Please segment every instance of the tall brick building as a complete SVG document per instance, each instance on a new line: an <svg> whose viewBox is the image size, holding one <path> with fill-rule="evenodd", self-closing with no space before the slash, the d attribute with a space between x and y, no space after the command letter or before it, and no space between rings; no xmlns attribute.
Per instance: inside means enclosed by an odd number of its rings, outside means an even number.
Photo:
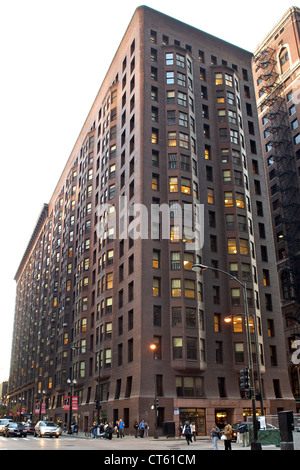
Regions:
<svg viewBox="0 0 300 470"><path fill-rule="evenodd" d="M254 53L253 70L262 143L262 147L265 163L272 218L283 315L290 374L293 392L298 403L300 399L300 390L298 366L291 361L293 341L300 338L300 198L300 132L299 128L300 114L300 8L292 7L283 16L259 45Z"/></svg>
<svg viewBox="0 0 300 470"><path fill-rule="evenodd" d="M248 366L242 291L236 281L215 271L196 273L190 267L199 262L226 271L246 283L250 314L257 316L259 357L253 354L254 363L260 362L265 412L295 408L287 371L275 254L264 164L261 147L252 72L252 54L246 51L146 7L139 7L134 14L50 200L43 208L16 275L17 293L9 391L11 400L26 403L26 413L34 412L36 402L45 401L47 417L67 421L68 413L63 407L64 397L70 392L67 380L77 379L72 392L78 398L78 409L72 412L82 430L91 424L96 415L95 400L100 398L102 418L112 420L123 419L132 433L134 420L146 419L153 431L155 386L158 399L158 426L167 421L195 420L199 435L208 434L213 422L236 421L251 414L251 402L242 398L239 387L239 370ZM196 223L195 214L198 207L203 208L204 244L190 244ZM182 209L193 217L193 225L181 233L180 216ZM157 217L150 207L164 204L170 209L168 220L163 212ZM140 224L142 207L148 209L149 223ZM224 318L231 314L234 320L231 326L224 324ZM162 236L167 222L169 237ZM156 343L155 358L149 346Z"/></svg>

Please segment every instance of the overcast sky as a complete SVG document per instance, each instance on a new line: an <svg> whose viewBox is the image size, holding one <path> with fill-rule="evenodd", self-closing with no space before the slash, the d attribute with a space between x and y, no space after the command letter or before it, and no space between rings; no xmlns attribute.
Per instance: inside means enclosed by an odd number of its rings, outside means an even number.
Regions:
<svg viewBox="0 0 300 470"><path fill-rule="evenodd" d="M43 204L49 201L60 176L116 51L135 10L142 3L134 0L116 0L112 2L101 0L0 0L0 40L1 44L0 63L0 112L1 170L0 198L2 222L1 230L0 313L0 383L8 378L15 298L15 284L14 277ZM169 0L149 0L146 5L252 52L293 4L288 0L272 1L253 0L249 2L216 0L212 1L190 0L185 1Z"/></svg>

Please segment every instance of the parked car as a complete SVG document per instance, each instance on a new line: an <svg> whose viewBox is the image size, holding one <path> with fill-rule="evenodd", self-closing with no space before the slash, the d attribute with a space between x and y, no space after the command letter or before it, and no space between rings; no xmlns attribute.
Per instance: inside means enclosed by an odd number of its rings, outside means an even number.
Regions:
<svg viewBox="0 0 300 470"><path fill-rule="evenodd" d="M10 423L6 424L3 430L3 436L7 437L14 436L18 436L22 437L22 436L26 437L27 435L27 431L24 425L20 423L14 422L8 422Z"/></svg>
<svg viewBox="0 0 300 470"><path fill-rule="evenodd" d="M62 429L52 421L39 421L36 425L35 427L34 436L38 436L40 437L47 436L51 437L54 436L57 438L61 435L62 431Z"/></svg>
<svg viewBox="0 0 300 470"><path fill-rule="evenodd" d="M12 422L12 420L10 419L0 419L0 434L3 434L3 430L6 424L10 423L8 422Z"/></svg>

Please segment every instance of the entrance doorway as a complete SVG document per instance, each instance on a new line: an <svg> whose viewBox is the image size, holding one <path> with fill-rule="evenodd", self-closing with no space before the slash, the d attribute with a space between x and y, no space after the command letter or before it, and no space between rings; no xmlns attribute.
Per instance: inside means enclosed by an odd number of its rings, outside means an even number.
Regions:
<svg viewBox="0 0 300 470"><path fill-rule="evenodd" d="M180 423L184 424L187 420L190 423L194 422L196 427L196 435L199 436L205 436L206 434L206 427L205 408L180 408L179 411L179 419Z"/></svg>
<svg viewBox="0 0 300 470"><path fill-rule="evenodd" d="M219 429L223 429L225 426L225 422L227 421L231 423L233 410L229 409L218 409L220 410L215 410L215 420L216 424Z"/></svg>

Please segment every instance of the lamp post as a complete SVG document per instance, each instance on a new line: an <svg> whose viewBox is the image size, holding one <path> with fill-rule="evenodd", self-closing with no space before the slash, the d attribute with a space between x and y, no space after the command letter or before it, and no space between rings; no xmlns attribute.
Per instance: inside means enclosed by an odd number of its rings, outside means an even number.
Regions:
<svg viewBox="0 0 300 470"><path fill-rule="evenodd" d="M42 405L45 393L46 393L45 390L40 391L39 389L38 394L40 395L39 410L39 421L41 421L42 409Z"/></svg>
<svg viewBox="0 0 300 470"><path fill-rule="evenodd" d="M253 441L251 444L251 450L261 450L261 445L258 441L258 433L256 415L255 390L254 379L253 364L252 353L251 340L249 319L249 315L247 297L247 285L236 277L225 271L221 269L200 264L194 264L192 267L193 271L199 272L199 271L208 269L220 272L226 275L236 282L241 285L243 293L244 310L245 314L246 326L246 333L248 356L249 369L250 381L250 389L252 404L253 428ZM259 359L257 356L257 362Z"/></svg>
<svg viewBox="0 0 300 470"><path fill-rule="evenodd" d="M71 380L70 378L66 380L70 389L69 396L70 396L69 411L69 423L68 434L72 434L72 390L74 386L75 386L77 382L76 379Z"/></svg>
<svg viewBox="0 0 300 470"><path fill-rule="evenodd" d="M154 352L154 399L154 409L155 413L154 428L154 439L159 439L157 422L158 408L157 387L156 378L156 362L158 358L156 353L155 352L157 348L157 345L154 343L153 342L150 346L150 350Z"/></svg>

